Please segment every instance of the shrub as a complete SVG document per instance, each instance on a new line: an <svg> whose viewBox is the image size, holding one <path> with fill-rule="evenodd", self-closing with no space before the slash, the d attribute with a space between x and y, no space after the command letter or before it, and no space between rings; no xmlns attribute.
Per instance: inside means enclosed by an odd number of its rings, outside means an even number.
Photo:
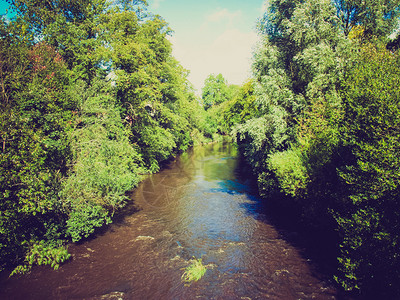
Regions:
<svg viewBox="0 0 400 300"><path fill-rule="evenodd" d="M11 273L10 276L17 274L23 274L29 272L34 265L50 265L55 271L59 268L61 264L70 258L71 256L68 251L64 246L55 247L48 245L47 241L42 240L39 242L30 241L31 245L25 257L25 263L16 267Z"/></svg>
<svg viewBox="0 0 400 300"><path fill-rule="evenodd" d="M306 192L307 186L309 179L306 168L303 162L304 160L300 151L291 149L283 152L277 152L271 155L268 160L268 164L269 168L273 171L277 179L282 190L285 194L290 195L294 197L304 196Z"/></svg>
<svg viewBox="0 0 400 300"><path fill-rule="evenodd" d="M73 242L77 242L83 238L87 238L91 234L93 233L96 227L100 227L106 224L112 223L108 211L101 206L88 203L82 203L73 208L69 215L69 219L67 221L67 234L71 237Z"/></svg>
<svg viewBox="0 0 400 300"><path fill-rule="evenodd" d="M80 110L76 117L74 130L70 132L71 147L74 159L70 175L64 182L60 194L64 208L69 216L67 222L67 234L72 237L73 241L77 241L93 232L95 228L111 221L110 217L115 209L123 207L127 198L125 193L135 187L140 179L139 173L143 173L141 156L137 152L129 143L128 134L121 121L121 117L115 103L115 99L109 93L107 85L99 81L85 92L81 92Z"/></svg>
<svg viewBox="0 0 400 300"><path fill-rule="evenodd" d="M351 151L352 159L346 166L340 169L340 175L348 187L350 196L344 199L346 210L336 214L336 218L339 225L342 236L340 263L342 272L337 280L347 289L363 289L367 291L372 287L377 291L386 291L398 287L400 279L399 271L400 219L399 207L400 191L400 152L398 146L400 142L400 57L398 53L394 54L379 46L365 45L361 51L357 63L349 73L342 87L342 91L345 104L345 116L342 129L343 144Z"/></svg>

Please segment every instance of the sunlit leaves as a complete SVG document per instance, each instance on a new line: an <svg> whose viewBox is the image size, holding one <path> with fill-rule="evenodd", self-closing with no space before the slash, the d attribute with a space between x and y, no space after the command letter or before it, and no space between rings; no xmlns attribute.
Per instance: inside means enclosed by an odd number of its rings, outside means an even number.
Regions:
<svg viewBox="0 0 400 300"><path fill-rule="evenodd" d="M206 114L187 79L188 72L171 57L171 45L166 37L170 31L165 20L146 11L146 1L115 1L108 3L102 0L56 1L29 1L10 1L17 17L7 24L1 19L0 32L0 89L1 101L0 128L0 207L0 267L27 254L28 265L19 267L19 271L28 270L30 265L50 262L53 267L59 267L59 256L52 257L65 238L75 241L88 237L98 227L110 222L114 212L124 206L127 200L126 193L137 185L141 174L158 171L161 162L186 149L196 141L204 141L204 135L212 135ZM27 243L32 237L35 241L44 240L45 248L40 245ZM111 78L110 84L102 79Z"/></svg>
<svg viewBox="0 0 400 300"><path fill-rule="evenodd" d="M227 83L222 74L215 75L211 74L206 78L202 92L202 96L203 104L206 110L215 105L221 104L229 99L229 93Z"/></svg>
<svg viewBox="0 0 400 300"><path fill-rule="evenodd" d="M233 98L227 102L223 109L222 114L224 124L226 127L226 131L230 132L233 126L237 124L241 124L254 117L258 115L258 109L255 102L256 97L254 90L254 83L251 79L242 85L239 90Z"/></svg>
<svg viewBox="0 0 400 300"><path fill-rule="evenodd" d="M25 257L24 264L18 266L11 272L10 276L17 274L24 274L30 271L34 265L49 265L55 270L59 269L60 265L71 257L66 248L62 246L56 247L49 245L46 241L42 240L40 242L36 242L32 240L29 244L29 249Z"/></svg>
<svg viewBox="0 0 400 300"><path fill-rule="evenodd" d="M124 192L131 189L139 182L138 174L141 162L140 155L129 145L128 134L121 122L121 117L114 99L110 96L106 95L104 83L97 83L90 90L90 94L81 104L79 113L76 117L76 127L71 133L71 146L74 157L74 166L70 175L64 184L62 195L67 206L76 202L93 203L107 207L121 207L125 198ZM77 86L78 91L82 88Z"/></svg>
<svg viewBox="0 0 400 300"><path fill-rule="evenodd" d="M290 149L282 152L277 152L271 155L268 161L269 165L268 167L275 173L282 191L287 194L295 197L299 197L303 196L307 189L307 185L309 180L306 167L304 164L304 157L302 157L302 153L298 149L294 150Z"/></svg>

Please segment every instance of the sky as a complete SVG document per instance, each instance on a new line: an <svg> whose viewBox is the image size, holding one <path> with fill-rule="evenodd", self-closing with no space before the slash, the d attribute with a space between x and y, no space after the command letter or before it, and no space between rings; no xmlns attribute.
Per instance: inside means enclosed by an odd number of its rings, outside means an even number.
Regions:
<svg viewBox="0 0 400 300"><path fill-rule="evenodd" d="M5 2L5 0L0 0L0 15L5 14L6 10L8 7L9 6L8 3Z"/></svg>
<svg viewBox="0 0 400 300"><path fill-rule="evenodd" d="M190 72L189 79L200 95L206 77L211 74L222 74L229 84L242 84L251 76L250 72L252 53L258 39L256 31L256 22L262 15L265 8L265 0L148 0L150 11L160 15L167 21L174 32L169 39L173 45L173 56ZM4 0L0 0L0 14L4 14L8 5Z"/></svg>
<svg viewBox="0 0 400 300"><path fill-rule="evenodd" d="M250 72L252 53L258 39L256 28L257 21L262 15L265 8L265 0L149 0L151 12L159 14L167 21L174 32L170 40L173 45L173 55L183 66L190 71L189 79L200 94L207 76L211 74L222 74L229 84L242 84L251 76Z"/></svg>
<svg viewBox="0 0 400 300"><path fill-rule="evenodd" d="M2 15L6 13L6 9L10 8L9 7L9 4L4 0L0 0L0 15Z"/></svg>

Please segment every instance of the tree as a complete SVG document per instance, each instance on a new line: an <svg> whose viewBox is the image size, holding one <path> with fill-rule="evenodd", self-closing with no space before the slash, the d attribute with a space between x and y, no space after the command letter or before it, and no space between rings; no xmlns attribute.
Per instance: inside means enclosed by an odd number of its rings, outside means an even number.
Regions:
<svg viewBox="0 0 400 300"><path fill-rule="evenodd" d="M76 1L66 0L59 0L47 1L41 0L37 1L33 0L26 0L22 1L18 0L7 0L11 5L11 9L15 11L19 16L24 18L26 22L30 25L30 29L37 35L42 35L48 26L57 21L60 17L64 18L66 22L72 22L83 23L95 14L92 12L101 13L106 2L105 0L80 0Z"/></svg>
<svg viewBox="0 0 400 300"><path fill-rule="evenodd" d="M396 0L397 1L382 0L378 1L370 0L365 1L357 0L334 0L338 18L340 19L340 26L346 36L348 36L352 29L356 26L363 26L365 36L382 36L386 37L392 33L392 31L397 24L400 11L400 1Z"/></svg>
<svg viewBox="0 0 400 300"><path fill-rule="evenodd" d="M398 145L400 141L400 93L398 87L400 83L400 57L398 53L392 54L382 46L366 45L360 52L358 61L347 75L342 89L345 106L345 116L342 129L343 144L350 150L352 155L346 166L342 167L340 174L347 184L350 196L346 199L346 210L336 215L342 234L341 255L339 259L343 273L338 279L346 289L362 289L367 292L373 289L380 292L389 291L397 286L400 279L398 267L400 254L399 249L400 238L399 234L400 224L399 200L400 196L400 177L398 171L400 167L400 154Z"/></svg>
<svg viewBox="0 0 400 300"><path fill-rule="evenodd" d="M206 78L202 92L203 105L206 110L213 106L213 105L217 105L229 100L229 96L230 97L227 83L222 74L215 75L211 74Z"/></svg>
<svg viewBox="0 0 400 300"><path fill-rule="evenodd" d="M28 42L21 37L23 24L19 22L6 23L3 19L0 19L0 84L1 108L5 110L13 106L14 93L20 90L24 85L28 78L29 68L28 55L29 44L25 44Z"/></svg>
<svg viewBox="0 0 400 300"><path fill-rule="evenodd" d="M2 27L0 58L12 54L12 56L1 61L1 78L2 88L1 92L0 135L2 141L0 153L0 201L1 205L0 210L1 235L0 242L0 265L18 261L31 245L30 240L46 239L52 241L62 236L62 228L63 216L58 199L61 178L66 172L69 154L65 132L72 115L74 104L64 93L64 84L66 80L66 64L55 49L44 42L31 46L30 39L26 40L14 31L21 24L17 21Z"/></svg>
<svg viewBox="0 0 400 300"><path fill-rule="evenodd" d="M224 122L227 132L231 130L234 125L239 124L243 124L248 120L258 115L258 111L255 103L255 99L254 84L252 80L249 80L241 86L235 97L227 102L222 112Z"/></svg>
<svg viewBox="0 0 400 300"><path fill-rule="evenodd" d="M253 66L255 101L259 114L234 128L240 150L258 177L259 191L264 197L279 191L289 203L301 210L301 217L313 231L322 233L319 237L329 236L332 231L332 247L341 253L338 259L340 271L336 278L346 290L359 289L366 294L374 291L382 295L389 291L398 290L399 274L399 214L398 210L399 188L398 118L399 114L399 56L396 50L397 39L389 44L390 52L378 45L384 43L398 21L399 1L338 1L323 0L293 1L273 0L260 25L263 41L255 53ZM333 244L339 237L342 243Z"/></svg>
<svg viewBox="0 0 400 300"><path fill-rule="evenodd" d="M205 139L203 134L211 135L204 110L187 80L187 73L171 55L171 45L166 37L170 31L164 19L146 12L146 2L121 0L108 3L102 0L70 0L28 1L9 1L18 15L10 22L1 21L0 26L0 224L0 267L22 261L25 255L25 266L19 266L13 273L27 271L35 263L50 262L55 268L68 257L65 250L58 249L67 240L77 241L87 237L98 227L110 222L114 212L124 206L127 198L125 193L135 187L143 173L158 171L161 162L186 149L197 140ZM104 79L111 70L115 76L111 85Z"/></svg>
<svg viewBox="0 0 400 300"><path fill-rule="evenodd" d="M374 278L382 291L390 285L395 286L398 279L398 234L398 214L395 208L398 196L397 177L394 170L398 168L396 143L399 135L397 131L398 77L398 55L369 49L361 50L363 43L377 43L377 39L384 39L390 33L397 18L399 7L398 2L325 1L287 1L278 0L270 2L270 8L262 20L260 28L264 38L254 56L253 71L255 78L255 102L260 115L234 127L239 148L257 175L260 193L265 196L278 191L302 210L302 218L324 233L338 229L341 234L342 241L339 261L342 273L337 277L344 287L369 289ZM386 219L393 224L394 231L390 229Z"/></svg>
<svg viewBox="0 0 400 300"><path fill-rule="evenodd" d="M125 192L134 188L139 181L139 174L144 172L142 159L140 153L129 142L129 134L121 121L120 109L117 105L115 97L112 92L110 85L103 81L97 80L88 88L83 82L79 82L69 90L70 98L75 98L78 104L74 127L69 133L69 138L72 154L72 167L69 171L68 177L63 181L60 193L63 209L68 215L66 222L66 232L75 242L90 235L96 227L100 227L105 223L110 223L113 212L124 206L127 199Z"/></svg>

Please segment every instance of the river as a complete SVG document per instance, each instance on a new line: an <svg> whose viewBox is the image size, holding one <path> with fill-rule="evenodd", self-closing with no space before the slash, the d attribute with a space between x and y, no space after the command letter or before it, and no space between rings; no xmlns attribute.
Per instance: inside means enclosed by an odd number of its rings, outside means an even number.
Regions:
<svg viewBox="0 0 400 300"><path fill-rule="evenodd" d="M288 233L283 234L269 220L264 200L259 199L251 187L250 179L241 172L236 148L229 144L218 143L196 147L181 155L160 172L146 178L132 194L132 204L128 205L124 214L117 217L114 223L98 233L96 237L79 244L70 245L69 250L73 258L55 271L45 266L36 267L27 275L1 278L0 299L339 299L337 291L327 276L319 273L301 249L295 247L285 237ZM189 285L182 283L181 276L193 257L200 258L208 268L203 278Z"/></svg>

